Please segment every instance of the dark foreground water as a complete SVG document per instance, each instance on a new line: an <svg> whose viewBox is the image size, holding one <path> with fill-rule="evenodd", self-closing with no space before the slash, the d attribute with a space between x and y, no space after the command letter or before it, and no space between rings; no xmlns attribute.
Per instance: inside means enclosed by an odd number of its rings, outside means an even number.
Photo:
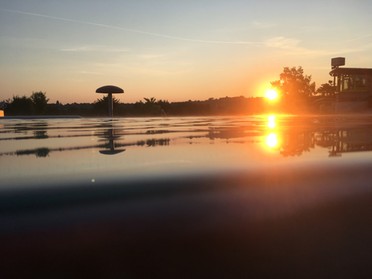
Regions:
<svg viewBox="0 0 372 279"><path fill-rule="evenodd" d="M221 275L225 278L237 276L272 276L279 274L301 278L354 278L372 273L369 268L372 228L372 116L305 116L264 115L245 117L218 117L87 119L0 119L0 240L2 247L0 275L45 275L49 276L94 275L106 278L128 276L128 278L149 277L195 278Z"/></svg>

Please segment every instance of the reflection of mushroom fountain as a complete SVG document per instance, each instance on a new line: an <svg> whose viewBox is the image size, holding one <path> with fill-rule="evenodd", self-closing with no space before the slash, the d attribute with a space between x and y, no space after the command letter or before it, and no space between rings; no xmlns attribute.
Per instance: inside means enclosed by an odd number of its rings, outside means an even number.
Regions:
<svg viewBox="0 0 372 279"><path fill-rule="evenodd" d="M107 143L105 146L107 149L98 151L102 154L108 155L112 155L120 153L126 150L124 149L115 149L115 140L121 137L119 136L121 135L115 135L115 130L113 129L108 129L101 137L109 141Z"/></svg>
<svg viewBox="0 0 372 279"><path fill-rule="evenodd" d="M108 115L109 117L113 117L113 99L112 94L120 94L124 93L124 90L116 86L111 85L107 85L101 87L96 90L96 93L99 93L108 94Z"/></svg>

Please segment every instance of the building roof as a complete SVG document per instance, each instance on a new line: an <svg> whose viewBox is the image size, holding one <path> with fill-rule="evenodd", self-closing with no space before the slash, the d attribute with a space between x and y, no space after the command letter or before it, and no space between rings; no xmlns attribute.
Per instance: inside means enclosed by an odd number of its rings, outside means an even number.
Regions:
<svg viewBox="0 0 372 279"><path fill-rule="evenodd" d="M344 75L367 75L372 76L372 68L353 68L339 67L341 68L336 68L331 71L330 74L331 76Z"/></svg>

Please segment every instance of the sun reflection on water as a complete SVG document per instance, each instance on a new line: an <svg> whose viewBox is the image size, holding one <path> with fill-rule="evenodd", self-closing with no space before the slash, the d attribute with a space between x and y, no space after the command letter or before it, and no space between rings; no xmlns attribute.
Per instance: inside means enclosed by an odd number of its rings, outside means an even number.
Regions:
<svg viewBox="0 0 372 279"><path fill-rule="evenodd" d="M276 127L276 115L269 115L268 118L267 127L271 129L277 128Z"/></svg>
<svg viewBox="0 0 372 279"><path fill-rule="evenodd" d="M267 116L267 121L266 125L267 129L267 134L265 137L264 144L265 142L265 147L269 149L270 150L274 149L278 149L280 146L280 137L277 130L278 126L277 125L277 116L273 114Z"/></svg>
<svg viewBox="0 0 372 279"><path fill-rule="evenodd" d="M275 133L271 133L266 136L266 141L265 139L266 146L272 149L277 148L279 145L279 139L277 134Z"/></svg>

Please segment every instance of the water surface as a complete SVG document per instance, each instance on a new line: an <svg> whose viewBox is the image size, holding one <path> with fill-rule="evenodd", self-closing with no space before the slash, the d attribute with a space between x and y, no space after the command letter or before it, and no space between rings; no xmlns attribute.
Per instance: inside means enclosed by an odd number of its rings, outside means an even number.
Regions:
<svg viewBox="0 0 372 279"><path fill-rule="evenodd" d="M281 274L287 278L370 278L371 227L372 183L372 117L367 115L359 116L310 116L262 115L242 117L131 118L104 119L99 118L65 119L0 119L0 235L2 272L45 275L40 277L70 277L83 269L104 278L137 277L146 272L166 274L173 278L217 277L258 278L271 278Z"/></svg>
<svg viewBox="0 0 372 279"><path fill-rule="evenodd" d="M80 183L92 184L160 177L169 177L202 174L228 173L232 171L255 172L278 166L288 168L292 166L335 165L361 163L371 163L372 137L372 116L308 116L262 115L240 117L200 117L132 118L32 119L26 120L6 119L0 120L0 165L1 188L47 186Z"/></svg>

